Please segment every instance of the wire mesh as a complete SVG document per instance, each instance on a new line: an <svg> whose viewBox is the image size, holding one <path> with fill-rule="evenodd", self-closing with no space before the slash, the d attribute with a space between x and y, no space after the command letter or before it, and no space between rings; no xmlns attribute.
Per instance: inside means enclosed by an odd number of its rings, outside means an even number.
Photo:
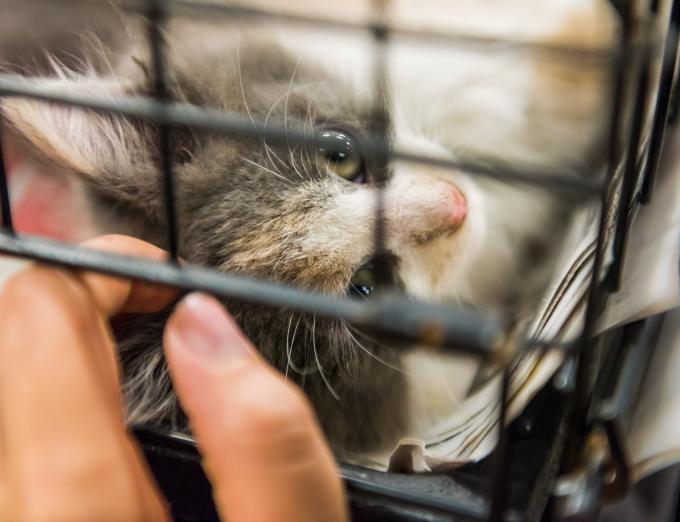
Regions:
<svg viewBox="0 0 680 522"><path fill-rule="evenodd" d="M556 349L575 351L578 356L577 388L572 411L575 437L569 442L576 448L587 430L590 395L591 349L595 320L608 290L616 290L617 284L607 288L600 282L607 247L606 222L612 199L611 185L623 152L626 158L615 243L615 256L621 263L638 169L638 161L650 74L649 62L652 51L648 38L636 38L625 30L617 50L604 52L467 35L391 28L386 22L390 6L388 0L373 0L373 19L364 24L260 10L249 6L178 0L146 0L125 3L124 8L144 13L148 19L147 36L151 52L154 86L152 98L126 97L114 101L59 92L9 74L0 74L0 97L18 96L76 107L105 114L110 113L143 119L157 124L158 161L163 177L169 258L166 264L90 251L42 239L18 236L14 233L7 177L0 150L0 204L1 212L0 252L57 264L150 281L189 290L203 290L222 297L340 318L369 332L388 337L398 347L415 343L435 346L488 359L498 355L508 341L507 325L498 318L470 310L415 302L407 298L390 295L363 301L331 298L263 281L223 274L204 268L177 265L179 238L174 175L171 154L173 129L186 126L232 137L258 139L264 136L271 144L315 146L317 135L311 132L172 101L169 91L163 26L170 15L211 16L217 13L229 20L247 19L371 34L373 41L373 134L357 136L357 144L364 155L381 168L372 169L378 187L384 181L390 162L406 162L459 170L479 176L516 183L524 183L601 202L599 230L583 331L577 345L546 341L522 340L521 349ZM388 75L385 54L393 37L472 47L510 53L537 49L574 66L591 62L614 70L612 86L613 111L610 125L608 169L606 179L575 175L571 172L537 172L429 157L393 149L387 141L390 129ZM506 504L508 434L507 430L510 369L504 367L500 389L499 432L490 479L488 511L462 514L474 519L502 520ZM665 59L645 177L649 187L658 163L676 60ZM632 62L641 64L632 119L625 152L618 150L626 105L623 94L627 67ZM376 258L385 250L384 191L376 191L376 224L373 233ZM666 54L675 56L679 2L674 2ZM355 483L359 487L389 495L377 485ZM432 506L444 512L456 511L449 504Z"/></svg>

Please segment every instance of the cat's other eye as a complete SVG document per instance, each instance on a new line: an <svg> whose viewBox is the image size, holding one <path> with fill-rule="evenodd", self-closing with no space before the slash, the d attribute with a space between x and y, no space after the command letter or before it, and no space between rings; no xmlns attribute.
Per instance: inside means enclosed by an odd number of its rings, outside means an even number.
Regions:
<svg viewBox="0 0 680 522"><path fill-rule="evenodd" d="M397 259L389 253L382 253L374 256L365 262L355 270L350 280L346 292L349 297L369 298L381 291L387 289L395 290L401 288L401 284L395 274Z"/></svg>
<svg viewBox="0 0 680 522"><path fill-rule="evenodd" d="M371 265L367 265L360 268L355 272L350 282L349 291L350 296L368 298L374 293L376 285L376 275L374 269Z"/></svg>
<svg viewBox="0 0 680 522"><path fill-rule="evenodd" d="M359 151L356 143L351 134L345 131L333 129L323 129L318 133L317 140L317 151L321 159L326 165L329 171L346 180L356 183L366 183L365 161Z"/></svg>

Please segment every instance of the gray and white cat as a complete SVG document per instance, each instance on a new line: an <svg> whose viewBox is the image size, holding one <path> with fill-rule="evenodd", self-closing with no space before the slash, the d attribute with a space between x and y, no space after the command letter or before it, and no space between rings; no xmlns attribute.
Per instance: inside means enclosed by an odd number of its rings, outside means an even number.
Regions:
<svg viewBox="0 0 680 522"><path fill-rule="evenodd" d="M372 290L373 233L377 190L370 164L356 150L355 137L372 130L373 51L368 35L301 30L284 31L276 26L173 20L167 28L171 98L319 133L318 149L274 146L262 140L230 139L185 128L174 133L173 159L178 189L180 255L191 263L293 285L326 295L368 297ZM492 51L428 44L394 36L388 51L390 135L391 146L425 155L538 168L588 169L599 162L608 116L609 71L576 61L560 62L547 50ZM546 283L558 238L565 228L572 200L525 185L515 185L414 164L391 163L384 187L384 210L389 282L415 298L491 310L513 319L529 314ZM407 429L409 383L400 354L342 322L250 305L225 303L242 328L269 361L306 390L336 451L373 450L392 446ZM165 247L165 220L155 127L145 122L13 98L1 102L9 132L50 165L81 177L102 230L129 233ZM606 49L617 37L617 19L606 1L597 0L499 0L413 3L393 1L393 25L474 31L491 28L491 34L550 44L576 45L586 49ZM168 377L160 346L167 313L123 318L116 324L125 376L124 388L131 422L157 423L187 429ZM78 94L116 99L126 95L151 95L153 88L147 51L134 43L109 57L111 67L70 71L56 65L54 76L39 79L45 86ZM295 0L284 7L329 15L330 3ZM349 0L342 14L350 19L363 17L365 3ZM344 153L328 153L322 145L329 141L344 143ZM131 35L141 37L131 20Z"/></svg>

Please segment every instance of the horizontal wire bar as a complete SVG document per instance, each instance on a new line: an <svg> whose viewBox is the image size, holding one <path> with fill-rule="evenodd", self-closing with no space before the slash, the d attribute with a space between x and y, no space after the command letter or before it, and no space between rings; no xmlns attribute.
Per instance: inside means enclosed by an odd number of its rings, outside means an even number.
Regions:
<svg viewBox="0 0 680 522"><path fill-rule="evenodd" d="M504 342L503 325L499 320L478 312L453 307L427 304L397 295L388 295L367 300L354 300L329 297L270 282L220 273L212 269L193 266L185 267L139 258L98 251L37 237L23 236L19 237L0 231L0 252L40 261L161 284L187 290L198 290L241 302L248 302L272 307L293 309L302 312L340 319L366 330L410 343L446 348L479 356L492 355Z"/></svg>
<svg viewBox="0 0 680 522"><path fill-rule="evenodd" d="M164 103L147 97L129 96L114 100L80 95L62 91L14 74L0 74L0 96L15 96L68 105L103 113L112 113L135 118L142 118L160 124L177 127L186 126L228 136L253 139L266 139L268 143L276 145L298 144L303 145L316 144L317 134L281 124L252 121L246 116L184 103ZM389 149L379 137L362 135L357 137L357 146L362 152L378 155L382 154L397 161L423 164L460 171L505 182L523 183L561 192L567 191L590 197L600 195L605 186L601 181L592 179L588 174L562 171L554 172L520 172L503 167L491 167L481 164L464 163L455 160L423 156L403 151Z"/></svg>
<svg viewBox="0 0 680 522"><path fill-rule="evenodd" d="M622 47L602 48L591 49L574 45L553 44L510 37L486 36L461 31L457 29L446 31L417 29L375 22L354 21L281 11L274 11L242 4L224 3L196 0L163 0L164 6L170 16L213 17L217 15L227 21L235 19L250 19L259 22L272 22L284 25L293 25L326 30L328 29L347 32L363 32L368 33L377 31L387 33L394 39L406 39L429 43L442 44L465 48L478 48L487 52L501 53L540 52L560 60L577 61L582 65L590 63L597 66L611 65L620 58L627 59L631 53L637 53L651 43L642 37L625 42ZM146 14L148 0L108 0L113 4L124 10ZM90 0L60 0L64 4L74 4L89 3ZM45 0L25 0L29 2Z"/></svg>
<svg viewBox="0 0 680 522"><path fill-rule="evenodd" d="M103 252L33 236L17 236L0 230L0 253L37 260L51 264L61 265L166 285L190 291L199 290L237 301L295 310L343 320L373 334L385 336L396 343L395 348L400 348L399 342L440 348L455 353L464 353L491 358L501 349L505 339L503 323L495 317L475 311L449 306L424 303L401 295L389 294L366 300L353 300L329 297L271 282L220 273L213 269L194 266L185 267L139 258ZM534 343L528 340L525 349L570 349L569 345L544 341Z"/></svg>
<svg viewBox="0 0 680 522"><path fill-rule="evenodd" d="M593 198L601 194L605 187L602 176L594 176L583 173L571 172L547 173L544 171L538 172L527 169L520 171L511 169L505 166L499 168L486 165L482 163L471 163L436 157L419 155L398 150L394 150L389 154L393 160L408 163L412 163L460 171L470 174L506 182L519 183L533 185L553 191L580 194Z"/></svg>
<svg viewBox="0 0 680 522"><path fill-rule="evenodd" d="M549 54L558 59L578 61L582 63L590 62L599 65L613 64L624 50L618 48L588 49L581 47L542 43L526 40L478 35L456 31L440 31L413 29L391 26L389 24L360 22L279 11L277 12L241 4L186 0L165 0L170 15L212 16L217 15L233 19L248 19L273 22L289 25L296 25L325 30L329 29L352 32L376 32L389 33L391 38L404 38L440 44L446 43L460 47L472 47L499 52L517 52L538 51ZM143 2L139 1L123 0L120 4L123 8L132 11L143 11ZM626 52L633 52L641 44L629 43Z"/></svg>

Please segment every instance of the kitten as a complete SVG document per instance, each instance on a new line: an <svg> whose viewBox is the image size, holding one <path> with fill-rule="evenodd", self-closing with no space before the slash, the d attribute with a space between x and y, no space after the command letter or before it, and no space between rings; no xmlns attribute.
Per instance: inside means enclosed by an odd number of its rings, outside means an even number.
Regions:
<svg viewBox="0 0 680 522"><path fill-rule="evenodd" d="M177 19L168 26L169 82L172 99L318 132L317 149L275 146L262 140L229 139L185 128L173 133L173 162L177 179L180 255L190 262L228 272L271 280L334 296L370 297L376 283L372 268L376 191L371 164L356 151L355 136L373 131L373 49L368 36L302 30L284 33L271 26L248 27ZM502 53L420 44L394 37L388 54L390 138L393 147L437 157L536 168L593 169L600 159L608 112L609 72L576 62L561 64L547 50ZM493 311L516 321L530 313L547 281L555 251L554 239L564 231L574 200L525 185L515 185L415 164L393 163L384 182L385 252L381 258L390 284L417 298ZM409 429L409 380L399 353L341 322L262 306L224 303L267 360L300 385L309 396L336 452L391 448ZM145 122L19 99L5 99L1 107L10 132L54 166L81 176L102 230L128 233L166 247L162 189L155 127ZM120 319L116 326L125 378L124 388L131 422L167 424L182 430L189 428L173 394L160 343L168 312ZM72 72L57 66L54 77L39 80L47 86L83 95L111 98L153 94L150 62L145 48L132 43L108 70ZM560 13L531 37L539 42L577 44L587 48L606 48L616 38L616 18L604 1L551 1ZM502 2L490 0L475 8L475 20L489 19ZM436 21L470 5L440 6L434 1ZM344 153L330 153L324 143L343 142ZM522 38L516 20L508 34ZM523 7L536 8L534 0L524 0ZM314 8L299 0L291 6ZM395 1L397 15L404 3Z"/></svg>

